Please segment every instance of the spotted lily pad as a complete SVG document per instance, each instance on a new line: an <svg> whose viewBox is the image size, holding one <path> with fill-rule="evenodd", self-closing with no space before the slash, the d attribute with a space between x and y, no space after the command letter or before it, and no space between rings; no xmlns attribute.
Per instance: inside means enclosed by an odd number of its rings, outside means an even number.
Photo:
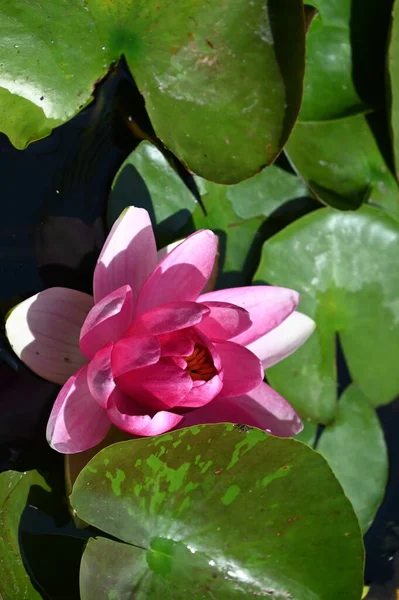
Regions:
<svg viewBox="0 0 399 600"><path fill-rule="evenodd" d="M89 543L83 557L81 571L81 600L135 597L140 600L164 598L177 600L217 598L221 600L233 598L268 597L280 600L336 600L339 596L351 600L360 600L362 586L362 543L357 519L349 502L322 456L296 440L275 438L259 430L223 424L184 429L153 438L127 441L108 447L95 456L78 476L70 500L80 518L124 542L100 538Z"/></svg>

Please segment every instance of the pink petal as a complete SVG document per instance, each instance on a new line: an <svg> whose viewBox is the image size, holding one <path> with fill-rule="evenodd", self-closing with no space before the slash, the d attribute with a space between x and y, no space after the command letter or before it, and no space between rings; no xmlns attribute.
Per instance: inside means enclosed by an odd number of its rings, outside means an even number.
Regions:
<svg viewBox="0 0 399 600"><path fill-rule="evenodd" d="M136 313L138 315L154 307L177 301L191 301L196 299L206 284L212 272L217 250L218 239L210 230L201 230L189 236L162 260L144 284L139 296Z"/></svg>
<svg viewBox="0 0 399 600"><path fill-rule="evenodd" d="M112 372L111 358L113 347L112 343L100 350L99 350L90 362L88 366L87 375L87 383L91 395L98 403L101 407L106 409L109 397L115 388L115 384Z"/></svg>
<svg viewBox="0 0 399 600"><path fill-rule="evenodd" d="M281 324L271 331L257 340L248 345L248 349L252 351L262 361L264 369L267 369L296 351L301 346L302 346L313 332L316 326L315 322L309 317L294 310Z"/></svg>
<svg viewBox="0 0 399 600"><path fill-rule="evenodd" d="M106 412L97 403L92 397L87 386L87 366L83 366L76 374L71 376L61 390L51 412L47 427L47 439L52 448L64 454L71 454L84 451L95 446L104 439L110 427L110 422Z"/></svg>
<svg viewBox="0 0 399 600"><path fill-rule="evenodd" d="M213 400L221 391L223 387L223 379L218 374L208 381L193 381L193 387L178 405L179 408L197 408L203 406Z"/></svg>
<svg viewBox="0 0 399 600"><path fill-rule="evenodd" d="M204 292L212 291L215 287L219 271L219 253L217 253L212 272L208 281L204 288ZM157 258L159 263L168 254L184 241L183 239L177 241L170 244L158 251Z"/></svg>
<svg viewBox="0 0 399 600"><path fill-rule="evenodd" d="M94 288L94 297L96 303L113 291L125 285L130 285L133 295L134 303L144 282L157 264L157 255L156 246L150 219L146 210L129 206L122 214L114 224L108 236L95 268L93 284Z"/></svg>
<svg viewBox="0 0 399 600"><path fill-rule="evenodd" d="M125 285L109 294L96 303L89 313L82 327L80 338L80 346L81 350L86 357L90 359L94 356L96 352L111 342L115 342L121 338L128 328L131 322L133 309L133 304L132 291L129 285Z"/></svg>
<svg viewBox="0 0 399 600"><path fill-rule="evenodd" d="M291 289L272 286L251 286L249 287L234 288L216 291L201 295L198 299L198 302L205 303L212 301L219 301L232 303L243 308L248 311L252 322L252 326L242 333L233 338L231 340L242 345L247 345L278 326L296 307L299 301L299 294Z"/></svg>
<svg viewBox="0 0 399 600"><path fill-rule="evenodd" d="M184 301L164 305L157 307L145 312L136 319L127 333L127 335L159 335L190 327L199 323L211 310L205 306L194 302Z"/></svg>
<svg viewBox="0 0 399 600"><path fill-rule="evenodd" d="M154 417L144 413L143 409L119 392L116 391L111 395L107 411L110 420L120 429L133 435L142 436L149 436L158 435L170 430L178 424L184 417L167 411L156 412Z"/></svg>
<svg viewBox="0 0 399 600"><path fill-rule="evenodd" d="M256 389L247 394L238 397L224 398L218 397L203 407L185 414L183 419L179 424L179 428L202 424L229 422L257 427L277 436L284 437L290 437L300 432L303 426L299 417L287 401L263 381Z"/></svg>
<svg viewBox="0 0 399 600"><path fill-rule="evenodd" d="M250 391L258 386L263 379L264 374L261 361L251 352L248 349L233 342L228 341L226 342L214 342L216 350L220 357L223 373L223 388L219 395L222 397L236 396Z"/></svg>
<svg viewBox="0 0 399 600"><path fill-rule="evenodd" d="M210 301L203 304L210 309L210 314L204 317L197 327L199 329L212 340L228 340L242 333L250 328L252 324L249 313L244 309L229 303L217 301Z"/></svg>
<svg viewBox="0 0 399 600"><path fill-rule="evenodd" d="M177 405L188 393L192 387L192 380L189 374L184 370L178 366L172 358L162 358L154 365L130 371L120 376L115 378L117 386L120 390L130 397L133 398L143 406L154 411L172 408Z"/></svg>
<svg viewBox="0 0 399 600"><path fill-rule="evenodd" d="M6 334L14 351L29 368L44 379L63 385L71 375L87 362L79 347L79 333L85 319L93 304L93 297L78 291L59 287L48 289L24 301L13 309L6 322Z"/></svg>
<svg viewBox="0 0 399 600"><path fill-rule="evenodd" d="M171 356L182 357L191 355L194 350L195 343L193 336L180 331L160 335L158 338L161 345L161 356Z"/></svg>
<svg viewBox="0 0 399 600"><path fill-rule="evenodd" d="M134 369L138 369L156 363L160 357L160 344L157 338L152 336L145 337L127 337L120 340L113 346L111 357L112 367L112 371L114 378L118 377Z"/></svg>

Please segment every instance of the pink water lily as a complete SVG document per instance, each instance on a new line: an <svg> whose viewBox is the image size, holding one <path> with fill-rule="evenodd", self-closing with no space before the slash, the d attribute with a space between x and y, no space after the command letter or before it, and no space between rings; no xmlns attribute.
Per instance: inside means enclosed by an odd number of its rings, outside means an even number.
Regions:
<svg viewBox="0 0 399 600"><path fill-rule="evenodd" d="M287 356L302 344L314 329L314 321L295 311L299 298L295 291L281 287L255 286L202 293L212 271L217 251L217 238L211 231L201 230L188 237L160 260L158 256L149 216L145 210L129 207L115 223L100 254L94 273L94 297L67 288L50 288L23 302L12 311L6 323L6 331L13 349L31 369L42 377L63 385L49 418L47 436L52 447L65 454L80 452L99 444L107 434L111 424L135 436L152 436L179 427L204 423L231 422L257 426L279 436L291 436L302 429L301 421L291 406L275 391L263 381L264 369Z"/></svg>

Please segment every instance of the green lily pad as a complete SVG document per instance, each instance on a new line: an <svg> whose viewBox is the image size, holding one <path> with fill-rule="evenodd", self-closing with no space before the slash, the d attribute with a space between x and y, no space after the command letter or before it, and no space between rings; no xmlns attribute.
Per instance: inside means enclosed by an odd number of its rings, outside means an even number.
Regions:
<svg viewBox="0 0 399 600"><path fill-rule="evenodd" d="M0 33L3 41L1 54L0 127L18 148L23 148L31 141L47 135L53 127L68 120L90 101L94 86L123 54L144 99L151 121L158 135L169 148L194 171L207 178L222 182L236 182L249 177L274 160L285 143L299 111L304 67L304 22L302 2L298 0L239 2L234 1L194 3L190 0L181 0L177 11L174 3L155 0L118 0L111 3L100 0L42 0L39 11L35 4L5 0L0 7Z"/></svg>
<svg viewBox="0 0 399 600"><path fill-rule="evenodd" d="M71 527L65 528L62 526L69 522L69 516L61 490L57 489L56 482L52 488L36 470L23 473L8 471L0 474L0 599L5 600L37 600L44 598L51 600L78 600L78 583L79 565L83 548L84 539L73 534Z"/></svg>
<svg viewBox="0 0 399 600"><path fill-rule="evenodd" d="M43 478L35 472L21 473L9 471L0 474L0 597L9 600L17 598L25 598L29 600L39 600L43 597L34 587L25 569L21 554L18 537L20 519L27 502L28 496L32 485L46 486Z"/></svg>
<svg viewBox="0 0 399 600"><path fill-rule="evenodd" d="M399 188L381 153L365 114L360 114L345 118L322 122L298 122L286 146L286 150L295 168L301 175L315 194L324 202L338 209L356 209L365 201L381 207L394 217L399 219Z"/></svg>
<svg viewBox="0 0 399 600"><path fill-rule="evenodd" d="M296 289L301 293L300 310L312 317L317 323L316 331L301 349L266 372L271 384L296 407L302 416L311 418L320 423L329 423L335 416L337 390L335 355L336 335L339 335L352 379L375 406L390 402L399 392L399 372L397 368L397 357L399 353L399 258L397 250L399 239L399 225L390 217L376 208L364 206L356 212L342 212L331 209L322 209L303 217L277 234L264 245L261 262L254 281L263 281Z"/></svg>
<svg viewBox="0 0 399 600"><path fill-rule="evenodd" d="M149 212L159 245L163 246L174 240L197 206L197 203L193 195L159 149L147 141L141 143L128 157L122 165L113 182L107 208L107 220L109 229L125 208L130 205L144 208Z"/></svg>
<svg viewBox="0 0 399 600"><path fill-rule="evenodd" d="M388 476L388 455L383 432L378 417L365 396L355 385L351 385L344 393L339 402L336 417L333 423L324 429L316 449L325 457L343 487L346 494L351 501L360 523L363 532L367 531L373 520L384 495Z"/></svg>
<svg viewBox="0 0 399 600"><path fill-rule="evenodd" d="M280 599L308 600L313 597L322 600L335 600L344 595L347 600L360 600L362 585L362 543L358 523L348 500L324 459L307 446L291 439L274 438L257 429L245 431L228 423L180 430L154 438L133 440L116 444L103 450L94 457L79 475L72 493L71 502L80 518L124 542L101 540L91 542L84 553L81 572L81 599L134 597L139 599L246 598L259 595Z"/></svg>
<svg viewBox="0 0 399 600"><path fill-rule="evenodd" d="M399 2L395 0L393 8L391 30L390 38L389 42L388 59L390 94L391 124L391 128L393 140L393 148L396 166L396 174L399 179L399 57Z"/></svg>
<svg viewBox="0 0 399 600"><path fill-rule="evenodd" d="M313 0L309 3L318 10L318 14L313 18L307 34L307 51L304 87L304 97L300 115L300 121L321 121L340 118L361 111L367 107L382 107L384 103L384 70L387 34L391 7L391 0L369 0L365 2L356 2L352 0Z"/></svg>

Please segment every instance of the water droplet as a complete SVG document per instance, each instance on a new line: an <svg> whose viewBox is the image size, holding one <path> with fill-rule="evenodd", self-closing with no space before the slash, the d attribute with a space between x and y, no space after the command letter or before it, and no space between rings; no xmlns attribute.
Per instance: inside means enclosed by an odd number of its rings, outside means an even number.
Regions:
<svg viewBox="0 0 399 600"><path fill-rule="evenodd" d="M17 48L20 46L16 45L13 47Z"/></svg>
<svg viewBox="0 0 399 600"><path fill-rule="evenodd" d="M61 192L58 190L56 190L56 193L59 194Z"/></svg>
<svg viewBox="0 0 399 600"><path fill-rule="evenodd" d="M101 49L104 51L105 49L106 51L106 47L104 45Z"/></svg>

